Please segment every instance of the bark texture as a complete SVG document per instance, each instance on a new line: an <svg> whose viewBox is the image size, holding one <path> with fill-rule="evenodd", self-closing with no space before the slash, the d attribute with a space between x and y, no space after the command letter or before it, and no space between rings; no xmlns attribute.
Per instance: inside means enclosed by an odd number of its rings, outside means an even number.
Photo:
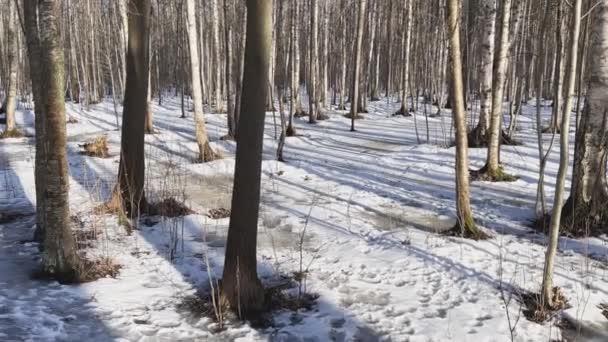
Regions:
<svg viewBox="0 0 608 342"><path fill-rule="evenodd" d="M577 236L588 235L598 235L608 232L608 185L606 179L606 164L608 157L608 99L606 95L608 91L608 2L602 0L594 10L593 26L591 24L591 34L589 68L589 79L585 105L576 136L576 141L573 180L571 194L564 207L563 212L562 225L565 232Z"/></svg>
<svg viewBox="0 0 608 342"><path fill-rule="evenodd" d="M121 139L121 151L117 187L114 194L114 204L119 206L130 219L136 218L142 210L145 211L146 203L144 191L145 164L144 149L144 132L146 116L148 105L149 42L150 0L130 0L128 6L128 30L127 69Z"/></svg>
<svg viewBox="0 0 608 342"><path fill-rule="evenodd" d="M200 62L198 50L198 39L196 25L196 17L194 0L186 0L187 24L187 33L190 52L190 61L192 84L191 83L193 105L194 109L194 116L196 127L196 139L199 151L198 162L206 162L215 160L219 157L210 146L203 114L203 100L200 75ZM221 97L221 93L216 92L216 100ZM214 2L213 6L217 5ZM218 106L218 112L220 107Z"/></svg>
<svg viewBox="0 0 608 342"><path fill-rule="evenodd" d="M452 96L456 134L456 173L457 213L457 226L454 228L464 237L476 239L484 238L485 234L476 227L470 203L469 175L468 166L468 149L467 136L466 113L464 101L464 92L462 72L462 64L460 34L460 17L459 13L460 5L459 0L448 0L447 12L448 14L448 30L450 45L450 52L452 79Z"/></svg>
<svg viewBox="0 0 608 342"><path fill-rule="evenodd" d="M247 0L247 32L241 113L237 137L236 161L231 213L222 283L222 292L233 310L237 312L241 318L249 318L260 312L264 305L264 291L257 274L257 229L259 210L262 154L266 101L268 95L267 78L270 60L270 52L272 29L272 0Z"/></svg>

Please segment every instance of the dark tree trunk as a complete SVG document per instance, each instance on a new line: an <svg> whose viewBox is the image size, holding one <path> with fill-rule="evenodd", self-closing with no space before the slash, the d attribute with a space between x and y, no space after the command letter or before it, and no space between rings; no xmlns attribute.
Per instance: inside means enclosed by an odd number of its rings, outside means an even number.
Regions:
<svg viewBox="0 0 608 342"><path fill-rule="evenodd" d="M114 195L114 204L119 205L130 218L135 218L146 205L144 190L145 164L144 155L144 131L147 107L149 61L148 56L149 42L148 38L149 30L150 0L129 0L130 11L128 17L129 33L127 55L127 73L124 100L121 145L121 154L117 186Z"/></svg>
<svg viewBox="0 0 608 342"><path fill-rule="evenodd" d="M263 289L257 275L257 261L256 257L257 241L257 228L259 209L262 154L266 101L268 93L267 80L270 58L272 11L273 0L247 0L247 31L241 113L237 134L236 163L231 213L222 283L222 292L230 304L231 308L238 313L240 317L246 318L262 310L264 297Z"/></svg>

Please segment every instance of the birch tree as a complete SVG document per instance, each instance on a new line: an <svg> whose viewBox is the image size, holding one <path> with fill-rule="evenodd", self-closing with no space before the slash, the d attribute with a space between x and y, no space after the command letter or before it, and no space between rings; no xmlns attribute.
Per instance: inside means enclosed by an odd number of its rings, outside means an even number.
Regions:
<svg viewBox="0 0 608 342"><path fill-rule="evenodd" d="M478 124L469 136L469 147L480 147L488 145L488 137L489 119L491 114L492 104L492 83L495 41L496 7L496 0L479 0L479 6L480 20L479 24L480 52L479 72L480 94L480 111Z"/></svg>
<svg viewBox="0 0 608 342"><path fill-rule="evenodd" d="M196 128L196 139L199 152L197 161L204 162L212 161L220 157L210 146L205 123L203 116L203 99L201 87L200 70L200 62L198 52L198 38L196 26L195 4L193 0L186 0L187 24L187 32L190 55L191 79L192 98L194 109L194 116ZM218 94L216 89L216 102L218 99ZM218 101L218 108L221 108L219 103Z"/></svg>
<svg viewBox="0 0 608 342"><path fill-rule="evenodd" d="M564 207L562 217L564 230L571 234L578 236L604 234L608 232L608 186L606 178L606 161L608 157L608 99L606 95L608 91L608 26L608 1L602 0L597 3L597 7L593 11L593 22L591 26L590 49L588 89L586 95L586 102L576 134L576 144L574 154L574 167L571 194ZM562 122L562 129L566 126ZM567 109L564 113L571 111Z"/></svg>
<svg viewBox="0 0 608 342"><path fill-rule="evenodd" d="M571 35L566 72L566 93L562 116L560 140L560 159L553 210L551 217L549 242L546 254L541 293L542 301L547 308L554 308L554 284L553 279L555 259L557 252L560 225L565 184L569 165L569 146L570 126L573 98L575 88L579 38L582 7L582 0L575 0L570 29ZM596 40L593 48L598 55L603 57L605 63L608 56L604 51L608 51L608 38L604 34L608 17L600 17L596 24L598 28ZM606 125L606 113L605 106L603 106L604 112L600 115L601 119L594 123L605 129ZM603 167L603 188L606 192L606 158L599 162ZM596 99L591 91L589 95L590 102ZM605 103L606 95L602 94L601 101ZM602 72L602 69L591 69L597 72ZM606 211L604 202L602 206L602 211ZM601 139L606 140L605 131Z"/></svg>
<svg viewBox="0 0 608 342"><path fill-rule="evenodd" d="M34 86L36 106L36 133L37 147L44 149L44 153L36 153L36 184L40 183L44 189L42 197L37 192L37 204L42 209L37 211L37 222L44 225L42 262L43 272L61 282L72 282L79 279L79 258L76 252L74 240L70 227L69 210L69 194L65 105L64 95L64 62L60 36L61 1L53 0L46 0L38 2L28 1L24 2L24 12L28 42L28 52L31 64L38 64L33 70L32 80L41 83ZM45 177L38 177L41 173Z"/></svg>
<svg viewBox="0 0 608 342"><path fill-rule="evenodd" d="M501 6L501 11L500 22L497 23L497 32L498 36L493 65L492 92L492 102L488 148L486 165L478 172L477 177L481 179L492 181L511 181L515 178L505 173L499 161L500 146L502 137L502 127L504 86L506 78L509 46L509 28L511 15L511 0L503 0Z"/></svg>
<svg viewBox="0 0 608 342"><path fill-rule="evenodd" d="M457 224L455 228L456 232L460 235L464 237L476 239L484 238L487 236L480 230L476 226L470 204L469 176L468 163L468 150L466 116L466 112L464 102L464 95L462 71L462 64L460 34L460 0L448 0L447 8L448 20L448 31L450 46L450 54L452 78L452 96L454 115L454 123L456 130L456 166Z"/></svg>

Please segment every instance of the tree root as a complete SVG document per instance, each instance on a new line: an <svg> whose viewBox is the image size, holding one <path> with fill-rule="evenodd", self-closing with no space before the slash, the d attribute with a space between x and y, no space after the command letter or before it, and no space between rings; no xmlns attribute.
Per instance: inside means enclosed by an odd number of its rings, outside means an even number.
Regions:
<svg viewBox="0 0 608 342"><path fill-rule="evenodd" d="M199 151L199 155L197 159L198 164L199 163L203 163L210 162L215 160L222 159L222 155L218 153L213 150L210 145L208 141L205 143L202 151Z"/></svg>
<svg viewBox="0 0 608 342"><path fill-rule="evenodd" d="M355 116L355 120L364 119L364 116L358 113ZM352 119L352 116L350 112L343 115L343 116L347 118Z"/></svg>
<svg viewBox="0 0 608 342"><path fill-rule="evenodd" d="M398 110L391 115L394 116L401 116L408 117L412 116L411 111L405 108L406 107L402 105L399 110Z"/></svg>
<svg viewBox="0 0 608 342"><path fill-rule="evenodd" d="M294 117L298 118L301 117L305 117L309 116L309 114L303 110L299 110L301 111L297 111L294 113Z"/></svg>
<svg viewBox="0 0 608 342"><path fill-rule="evenodd" d="M295 127L291 124L289 124L286 130L286 136L288 137L292 137L297 135Z"/></svg>
<svg viewBox="0 0 608 342"><path fill-rule="evenodd" d="M473 181L477 181L500 182L514 182L520 179L516 176L511 175L505 172L502 167L500 167L494 171L489 170L487 165L482 168L482 169L474 171L470 171L470 175Z"/></svg>
<svg viewBox="0 0 608 342"><path fill-rule="evenodd" d="M453 236L458 237L475 240L477 241L482 240L486 240L492 237L480 229L476 225L472 217L462 224L458 221L455 226L450 229L443 232L442 234L448 236Z"/></svg>
<svg viewBox="0 0 608 342"><path fill-rule="evenodd" d="M24 136L24 135L21 131L16 128L11 130L2 132L0 135L0 139L13 138L20 138Z"/></svg>

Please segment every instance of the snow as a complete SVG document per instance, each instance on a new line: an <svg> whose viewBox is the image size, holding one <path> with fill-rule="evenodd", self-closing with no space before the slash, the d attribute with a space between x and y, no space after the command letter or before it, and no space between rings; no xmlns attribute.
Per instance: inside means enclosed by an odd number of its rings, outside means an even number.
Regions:
<svg viewBox="0 0 608 342"><path fill-rule="evenodd" d="M524 145L503 148L501 157L508 171L521 177L513 183L472 182L472 205L478 223L495 238L478 242L437 235L455 223L454 176L454 148L447 148L452 129L448 110L440 118L429 118L428 140L422 106L415 118L391 117L400 104L390 101L371 102L365 120L357 120L357 132L349 132L350 121L334 110L330 120L312 126L297 118L298 137L288 138L284 153L287 163L274 162L276 144L272 113L268 113L265 139L258 253L259 272L263 280L308 268L305 290L320 296L312 311L276 312L271 328L255 328L246 323L228 322L225 330L217 332L217 323L206 317L199 318L178 308L185 298L209 286L209 276L221 277L228 219L213 220L205 215L209 209L230 207L235 142L218 140L225 132L226 115L208 114L206 119L213 146L226 158L206 164L192 164L196 154L192 113L181 120L179 101L170 99L154 106L155 124L160 133L146 137L147 196L154 200L168 195L183 196L196 213L177 219L149 218L129 237L113 216L93 215L91 209L107 197L117 175L120 135L112 101L86 108L68 103L68 113L79 121L68 125L71 212L80 219L82 229L95 229L101 235L86 252L91 257L108 257L123 266L118 277L75 286L31 280L30 275L40 258L36 243L22 243L33 234L35 198L34 179L33 112L20 109L17 120L28 136L0 141L0 211L23 215L12 223L0 225L0 340L7 341L380 341L510 341L512 327L515 341L549 341L563 334L554 323L536 324L523 318L516 289L539 291L546 238L527 227L533 217L538 168L533 106L525 106L517 137ZM604 238L561 239L554 282L563 289L572 306L562 314L571 321L585 323L579 339L607 341L608 322L596 305L608 301L608 239ZM112 158L102 159L80 156L78 145L97 134L107 134ZM551 202L557 169L558 145L547 166L547 193ZM486 149L472 149L472 169L483 166Z"/></svg>

